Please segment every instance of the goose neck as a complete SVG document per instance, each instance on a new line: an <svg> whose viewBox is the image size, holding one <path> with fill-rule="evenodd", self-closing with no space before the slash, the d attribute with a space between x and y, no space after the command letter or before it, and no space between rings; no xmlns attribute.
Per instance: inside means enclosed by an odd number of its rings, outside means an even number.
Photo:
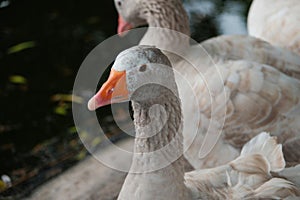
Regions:
<svg viewBox="0 0 300 200"><path fill-rule="evenodd" d="M182 4L181 0L158 0L152 1L154 0L147 0L149 1L144 1L143 4L141 11L146 19L148 23L149 27L156 27L165 28L177 31L183 33L190 36L189 21L188 16Z"/></svg>
<svg viewBox="0 0 300 200"><path fill-rule="evenodd" d="M146 172L153 171L153 169L161 169L169 166L183 176L184 170L180 157L182 157L183 153L182 119L180 100L178 96L168 89L157 85L151 88L156 91L160 90L155 98L142 101L134 101L132 102L134 113L136 135L132 168L140 170L137 171Z"/></svg>
<svg viewBox="0 0 300 200"><path fill-rule="evenodd" d="M157 3L150 3L153 1L149 0L150 1L145 1L142 11L143 15L144 15L149 27L143 38L139 44L146 45L153 45L163 49L175 52L179 49L186 49L189 45L189 35L190 37L189 20L186 12L184 9L180 0L173 0L169 1L163 0Z"/></svg>
<svg viewBox="0 0 300 200"><path fill-rule="evenodd" d="M136 129L135 150L138 153L146 153L156 151L167 146L171 148L175 148L181 151L181 154L183 150L182 143L182 115L181 111L180 100L177 94L173 94L169 89L165 88L162 89L162 86L155 86L156 90L164 90L163 92L159 92L155 98L142 101L133 101L132 103L134 112L135 126Z"/></svg>

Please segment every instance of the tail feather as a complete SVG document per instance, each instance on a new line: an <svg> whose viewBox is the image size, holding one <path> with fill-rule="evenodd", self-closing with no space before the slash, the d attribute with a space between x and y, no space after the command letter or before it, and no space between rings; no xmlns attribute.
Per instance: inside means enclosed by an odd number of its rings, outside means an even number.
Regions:
<svg viewBox="0 0 300 200"><path fill-rule="evenodd" d="M254 196L257 198L264 198L281 199L289 197L299 197L300 195L300 193L299 188L298 188L292 183L284 179L278 178L272 178L272 179L266 182L262 185L256 189L254 191Z"/></svg>
<svg viewBox="0 0 300 200"><path fill-rule="evenodd" d="M245 144L241 152L241 156L245 156L253 154L259 154L263 156L269 161L270 167L270 171L277 172L282 171L285 167L285 160L282 151L282 145L277 143L276 137L271 137L270 134L266 133L267 132L263 132L258 135L250 140L249 142Z"/></svg>
<svg viewBox="0 0 300 200"><path fill-rule="evenodd" d="M231 167L239 172L241 172L249 174L260 174L269 175L270 167L270 165L267 159L263 156L259 154L255 154L251 155L241 156L234 160L235 161L230 162L230 165Z"/></svg>

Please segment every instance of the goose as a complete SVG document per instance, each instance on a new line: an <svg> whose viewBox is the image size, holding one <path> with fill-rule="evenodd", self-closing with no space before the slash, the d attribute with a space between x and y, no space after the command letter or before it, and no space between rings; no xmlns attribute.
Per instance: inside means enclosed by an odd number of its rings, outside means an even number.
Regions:
<svg viewBox="0 0 300 200"><path fill-rule="evenodd" d="M190 53L194 52L198 53L199 45L190 46L189 41L190 37L184 37L167 30L168 29L190 36L189 21L188 16L182 4L181 0L114 0L116 8L119 14L118 29L118 35L123 36L131 29L143 25L148 24L150 28L146 32L139 44L152 45L162 48L164 47L173 48L188 49ZM300 78L300 65L299 56L296 54L279 47L275 47L264 41L250 36L240 35L224 35L215 37L202 42L201 45L214 60L247 60L270 65L287 74L294 77ZM199 55L196 56L199 60ZM158 28L164 28L161 30Z"/></svg>
<svg viewBox="0 0 300 200"><path fill-rule="evenodd" d="M281 172L285 166L285 162L282 152L282 146L276 142L276 138L266 133L262 133L250 140L243 148L238 158L224 165L212 169L196 170L184 174L183 154L182 115L179 95L172 66L167 57L158 49L151 46L136 46L121 52L117 57L111 69L110 76L97 93L88 101L88 109L93 110L100 106L131 100L134 112L134 123L136 132L132 162L130 170L125 180L119 195L118 200L132 200L136 199L143 200L161 199L168 200L199 199L243 199L277 198L295 197L300 195L299 189L292 183L282 178L272 177L271 172Z"/></svg>
<svg viewBox="0 0 300 200"><path fill-rule="evenodd" d="M248 15L248 21L247 25L249 34L255 37L260 38L272 44L284 47L300 55L300 6L299 1L295 0L254 0L251 5Z"/></svg>
<svg viewBox="0 0 300 200"><path fill-rule="evenodd" d="M198 45L190 45L188 18L180 0L114 0L119 16L119 24L118 28L119 34L123 34L130 28L136 27L147 23L149 28L140 42L141 45L153 45L163 50L170 60L177 72L175 76L182 104L184 120L183 125L185 156L195 169L200 169L218 166L226 163L236 158L240 153L242 146L253 137L263 131L267 131L277 136L283 147L288 166L293 166L300 163L300 152L296 147L300 144L299 127L298 123L299 119L300 87L299 83L300 57L296 54L278 47L274 47L264 41L247 36L221 36L207 40ZM168 50L175 52L187 58L187 62L169 54ZM186 63L193 63L192 67ZM194 94L194 98L190 97Z"/></svg>

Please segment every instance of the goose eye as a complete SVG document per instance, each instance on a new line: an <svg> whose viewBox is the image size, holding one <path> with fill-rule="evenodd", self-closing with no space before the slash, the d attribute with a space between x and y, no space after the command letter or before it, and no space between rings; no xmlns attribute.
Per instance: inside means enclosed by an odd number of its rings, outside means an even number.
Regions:
<svg viewBox="0 0 300 200"><path fill-rule="evenodd" d="M117 4L120 8L122 6L122 2L121 1L117 1Z"/></svg>
<svg viewBox="0 0 300 200"><path fill-rule="evenodd" d="M139 71L141 72L145 72L147 67L147 65L145 64L141 66L140 65Z"/></svg>

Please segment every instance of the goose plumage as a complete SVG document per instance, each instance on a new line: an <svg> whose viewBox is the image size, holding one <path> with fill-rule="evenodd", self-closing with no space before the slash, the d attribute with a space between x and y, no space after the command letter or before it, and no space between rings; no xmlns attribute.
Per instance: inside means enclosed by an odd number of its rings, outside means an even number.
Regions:
<svg viewBox="0 0 300 200"><path fill-rule="evenodd" d="M99 91L89 102L89 108L93 109L105 105L108 99L115 103L123 101L125 97L132 102L134 113L134 121L136 133L132 163L130 170L126 178L118 198L122 200L132 200L136 199L143 200L161 199L168 200L199 199L249 199L280 198L295 197L300 195L300 191L293 183L282 178L272 176L272 172L281 172L285 167L285 162L282 151L282 145L278 144L275 138L266 133L262 133L255 137L245 144L238 158L224 165L209 169L199 170L184 173L183 152L182 118L181 105L172 67L166 56L156 48L148 46L137 46L129 49L121 53L117 58L112 68L111 75ZM127 88L120 88L114 84L119 81ZM106 92L112 89L116 92L117 97Z"/></svg>
<svg viewBox="0 0 300 200"><path fill-rule="evenodd" d="M115 0L117 9L122 20L120 31L129 24L134 27L148 22L149 28L139 44L154 45L162 49L178 49L183 50L185 55L195 67L190 67L183 59L173 59L172 55L167 54L175 69L190 84L185 84L175 74L182 103L184 120L183 129L185 152L185 156L195 169L199 169L218 166L229 162L237 157L240 153L242 146L253 137L263 131L267 131L278 137L279 142L283 144L283 150L289 166L300 163L300 151L294 148L300 144L299 126L300 84L298 79L300 70L300 57L296 54L278 47L273 46L261 40L246 36L221 36L207 40L198 45L189 46L189 37L183 36L189 34L188 19L180 0ZM200 118L194 118L194 112L199 112ZM192 99L190 87L197 98ZM205 140L208 134L213 141ZM172 30L182 33L179 37ZM171 29L166 31L163 27ZM216 110L212 110L212 105Z"/></svg>
<svg viewBox="0 0 300 200"><path fill-rule="evenodd" d="M272 44L280 46L288 49L300 55L300 5L298 0L254 0L251 5L248 15L248 30L250 35L260 38Z"/></svg>

